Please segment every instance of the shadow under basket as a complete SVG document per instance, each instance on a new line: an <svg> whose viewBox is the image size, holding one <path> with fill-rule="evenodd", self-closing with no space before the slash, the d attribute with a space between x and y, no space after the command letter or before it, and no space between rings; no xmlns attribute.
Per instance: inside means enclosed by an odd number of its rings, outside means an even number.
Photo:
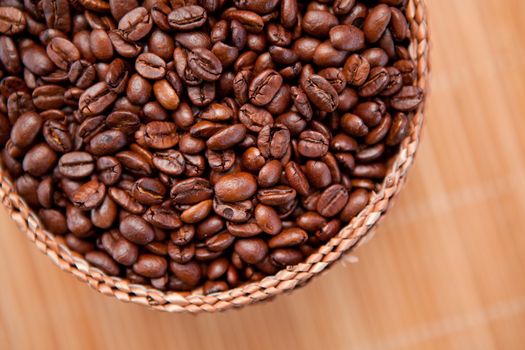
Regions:
<svg viewBox="0 0 525 350"><path fill-rule="evenodd" d="M421 130L424 118L424 102L412 115L410 133L402 142L398 153L393 159L386 176L378 191L373 193L369 203L361 213L356 217L333 238L308 257L306 261L282 270L275 275L266 277L260 281L251 283L223 292L207 295L202 295L202 288L189 293L165 292L147 286L134 284L126 279L109 276L91 265L79 254L70 250L65 243L63 237L55 236L45 230L36 215L16 192L5 169L0 169L0 198L12 218L31 241L61 269L69 272L98 291L123 301L144 305L157 310L172 312L188 312L195 313L204 311L211 312L244 306L265 300L304 285L356 246L371 237L370 231L387 211L391 202L401 189L418 147ZM417 86L428 92L429 64L428 58L429 42L426 7L423 0L408 0L406 15L410 27L411 43L409 49L410 55L417 63Z"/></svg>

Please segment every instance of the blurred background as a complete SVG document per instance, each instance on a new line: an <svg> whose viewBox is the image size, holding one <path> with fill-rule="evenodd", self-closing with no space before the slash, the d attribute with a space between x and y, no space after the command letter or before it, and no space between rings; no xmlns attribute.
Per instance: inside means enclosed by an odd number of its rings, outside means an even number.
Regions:
<svg viewBox="0 0 525 350"><path fill-rule="evenodd" d="M407 185L373 239L304 288L268 303L212 315L193 315L162 314L102 296L58 269L19 232L4 210L0 209L0 349L7 349L269 349L360 349L364 350L435 349L525 349L525 135L525 2L521 0L428 0L433 38L433 78L422 144Z"/></svg>

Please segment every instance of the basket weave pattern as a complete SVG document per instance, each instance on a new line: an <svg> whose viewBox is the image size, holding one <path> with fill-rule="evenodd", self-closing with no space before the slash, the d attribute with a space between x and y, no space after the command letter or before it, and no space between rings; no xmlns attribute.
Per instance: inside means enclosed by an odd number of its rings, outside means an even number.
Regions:
<svg viewBox="0 0 525 350"><path fill-rule="evenodd" d="M96 268L90 266L82 256L67 247L62 237L55 236L44 230L37 216L17 193L5 170L0 168L0 200L7 209L11 217L32 242L60 268L71 273L101 293L115 297L120 300L145 305L154 309L171 312L196 312L205 311L212 312L242 306L267 299L303 285L314 276L319 274L344 254L360 243L371 237L370 231L387 211L392 200L402 187L418 146L423 119L424 103L413 115L410 134L401 144L399 152L391 166L379 192L374 193L365 209L356 217L336 236L320 248L304 262L280 271L275 275L266 277L262 280L223 292L205 296L198 290L191 293L164 292L141 285L132 284L126 279L108 276ZM417 85L425 91L428 90L429 65L428 61L429 37L424 0L410 0L407 6L406 13L410 27L412 40L409 52L417 62Z"/></svg>

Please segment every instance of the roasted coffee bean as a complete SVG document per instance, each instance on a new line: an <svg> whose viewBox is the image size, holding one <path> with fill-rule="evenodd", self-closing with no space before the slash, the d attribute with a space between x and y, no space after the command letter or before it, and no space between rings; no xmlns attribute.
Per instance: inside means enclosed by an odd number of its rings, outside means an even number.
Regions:
<svg viewBox="0 0 525 350"><path fill-rule="evenodd" d="M269 112L264 109L256 107L250 104L245 104L240 108L239 113L239 120L251 131L256 132L260 132L263 127L273 125L273 117Z"/></svg>
<svg viewBox="0 0 525 350"><path fill-rule="evenodd" d="M162 206L152 206L144 213L143 218L148 222L154 226L158 228L165 229L176 229L182 226L182 222L178 216L176 212L169 208L161 205Z"/></svg>
<svg viewBox="0 0 525 350"><path fill-rule="evenodd" d="M114 223L118 213L117 206L115 202L108 196L106 196L98 208L93 209L91 212L91 220L94 226L104 229L109 229Z"/></svg>
<svg viewBox="0 0 525 350"><path fill-rule="evenodd" d="M405 112L411 111L417 108L421 103L423 99L423 91L421 88L414 86L404 86L397 94L392 97L390 103L392 107L400 111Z"/></svg>
<svg viewBox="0 0 525 350"><path fill-rule="evenodd" d="M304 81L302 87L311 102L318 108L322 111L327 112L332 112L336 110L339 102L339 98L336 91L328 81L322 77L317 75L312 75Z"/></svg>
<svg viewBox="0 0 525 350"><path fill-rule="evenodd" d="M95 168L95 161L92 155L86 152L71 152L63 155L59 160L58 168L60 173L64 176L70 178L75 179L79 179L88 176L92 174Z"/></svg>
<svg viewBox="0 0 525 350"><path fill-rule="evenodd" d="M419 73L408 49L410 30L405 12L406 0L361 1L329 0L299 2L295 0L245 1L194 0L126 1L8 0L0 5L0 140L2 160L18 191L51 234L64 235L65 243L105 273L162 290L221 292L278 272L282 268L299 263L332 238L367 206L373 191L379 191L393 157L411 129L412 112L423 103L424 91L416 85Z"/></svg>
<svg viewBox="0 0 525 350"><path fill-rule="evenodd" d="M278 159L284 157L289 148L291 138L290 133L288 129L282 125L276 124L274 127L266 126L262 128L259 134L257 141L257 145L261 152L264 157L272 157Z"/></svg>
<svg viewBox="0 0 525 350"><path fill-rule="evenodd" d="M86 260L109 275L118 275L120 271L118 264L106 253L101 251L91 251L85 254Z"/></svg>
<svg viewBox="0 0 525 350"><path fill-rule="evenodd" d="M148 147L156 149L168 149L174 147L178 142L179 138L176 132L176 124L169 122L153 121L140 128L135 134L136 139L139 144L143 143Z"/></svg>
<svg viewBox="0 0 525 350"><path fill-rule="evenodd" d="M293 188L286 186L277 186L271 188L259 190L257 194L257 199L263 204L271 206L278 206L285 205L289 203L294 200L297 194Z"/></svg>
<svg viewBox="0 0 525 350"><path fill-rule="evenodd" d="M390 22L391 16L391 12L390 7L384 4L380 4L373 8L369 13L364 22L363 29L367 39L369 42L374 43L378 41L381 37L385 31Z"/></svg>
<svg viewBox="0 0 525 350"><path fill-rule="evenodd" d="M171 175L175 176L179 175L183 173L185 169L185 160L183 156L180 152L173 150L168 150L164 152L158 152L154 154L153 159L153 165L162 172Z"/></svg>
<svg viewBox="0 0 525 350"><path fill-rule="evenodd" d="M26 18L21 10L17 8L13 7L2 6L0 9L0 33L8 35L12 35L17 34L23 31L26 27Z"/></svg>
<svg viewBox="0 0 525 350"><path fill-rule="evenodd" d="M254 77L249 87L249 98L252 104L259 106L263 106L269 104L275 96L281 87L283 80L282 76L273 70L268 69L263 71Z"/></svg>
<svg viewBox="0 0 525 350"><path fill-rule="evenodd" d="M227 202L237 202L245 200L253 196L257 190L257 182L254 176L249 173L243 172L237 173L229 174L221 178L215 185L215 195L221 200Z"/></svg>
<svg viewBox="0 0 525 350"><path fill-rule="evenodd" d="M89 210L93 209L97 207L101 204L104 199L106 191L106 188L104 184L95 179L88 182L79 187L71 200L73 204L83 210Z"/></svg>
<svg viewBox="0 0 525 350"><path fill-rule="evenodd" d="M304 31L309 34L313 36L322 37L326 37L329 33L330 29L336 26L338 23L337 17L327 11L312 10L312 11L307 11L302 20L302 26Z"/></svg>
<svg viewBox="0 0 525 350"><path fill-rule="evenodd" d="M111 187L108 191L109 196L120 206L127 211L136 215L143 214L146 209L139 203L126 191L115 187Z"/></svg>
<svg viewBox="0 0 525 350"><path fill-rule="evenodd" d="M246 127L242 124L235 124L219 131L209 138L206 144L209 149L217 151L222 151L232 147L241 142L245 138L246 134Z"/></svg>
<svg viewBox="0 0 525 350"><path fill-rule="evenodd" d="M261 187L269 187L273 186L277 184L280 178L282 170L282 165L280 161L276 160L271 160L262 167L259 172L258 177L258 185Z"/></svg>
<svg viewBox="0 0 525 350"><path fill-rule="evenodd" d="M176 183L172 188L170 193L172 198L175 203L180 204L195 204L200 202L204 200L211 199L213 195L213 190L208 180L201 178L190 178Z"/></svg>
<svg viewBox="0 0 525 350"><path fill-rule="evenodd" d="M149 254L141 254L138 259L133 265L133 271L138 274L150 278L158 278L162 276L166 273L168 266L166 259L157 255Z"/></svg>
<svg viewBox="0 0 525 350"><path fill-rule="evenodd" d="M347 203L348 199L348 193L346 189L341 184L336 184L331 186L324 191L319 198L317 205L317 211L322 215L326 217L332 217L338 214L344 207Z"/></svg>
<svg viewBox="0 0 525 350"><path fill-rule="evenodd" d="M181 30L185 31L194 29L203 26L207 19L207 13L205 9L199 6L194 5L190 5L177 8L168 15L168 22L171 27L177 30Z"/></svg>
<svg viewBox="0 0 525 350"><path fill-rule="evenodd" d="M141 178L135 182L132 189L131 194L137 201L143 204L150 205L160 204L163 201L166 190L165 186L158 180L150 178Z"/></svg>
<svg viewBox="0 0 525 350"><path fill-rule="evenodd" d="M310 130L302 132L299 136L299 141L297 145L297 149L300 154L306 157L311 158L316 158L323 157L328 151L329 146L329 142L327 138L322 133L315 131Z"/></svg>
<svg viewBox="0 0 525 350"><path fill-rule="evenodd" d="M222 66L221 62L214 53L204 48L196 48L188 53L188 66L197 77L203 80L208 81L215 81L219 79L222 72Z"/></svg>
<svg viewBox="0 0 525 350"><path fill-rule="evenodd" d="M117 152L126 146L127 142L125 134L121 131L117 130L107 130L96 135L92 138L89 144L91 152L96 155L108 155L113 154Z"/></svg>
<svg viewBox="0 0 525 350"><path fill-rule="evenodd" d="M119 228L120 232L124 237L130 241L140 245L145 245L153 241L155 234L152 226L146 221L142 218L138 216L133 215L129 215L120 222Z"/></svg>
<svg viewBox="0 0 525 350"><path fill-rule="evenodd" d="M256 206L254 213L257 224L260 229L266 233L273 236L281 232L282 228L282 223L277 212L271 207L266 205L260 204Z"/></svg>
<svg viewBox="0 0 525 350"><path fill-rule="evenodd" d="M259 238L246 238L237 240L234 247L235 251L240 257L244 262L251 264L256 264L260 262L267 256L268 252L268 247L267 243L263 240Z"/></svg>

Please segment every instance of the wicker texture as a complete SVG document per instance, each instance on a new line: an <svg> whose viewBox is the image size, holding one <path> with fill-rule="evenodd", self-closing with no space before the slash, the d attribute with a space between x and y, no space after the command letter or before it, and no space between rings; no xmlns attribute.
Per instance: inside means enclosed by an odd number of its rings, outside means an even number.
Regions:
<svg viewBox="0 0 525 350"><path fill-rule="evenodd" d="M275 275L266 277L262 280L220 293L204 296L201 289L196 290L191 293L164 292L141 285L132 284L125 279L108 276L98 269L93 267L79 254L70 250L66 245L62 237L55 236L44 230L37 216L17 193L5 170L0 169L0 199L12 218L31 241L61 269L69 272L101 293L115 297L120 300L148 306L154 309L171 312L189 312L194 313L203 311L212 312L242 306L267 299L302 286L314 276L319 274L352 248L372 237L372 229L387 211L394 197L400 190L406 178L406 174L412 163L417 149L423 120L424 102L413 115L410 134L402 143L398 154L392 163L380 190L372 195L367 207L333 238L321 247L304 262L280 271ZM412 58L416 60L418 76L417 85L428 93L429 63L428 59L429 37L424 0L410 0L407 6L406 13L410 26L412 42L409 50Z"/></svg>

